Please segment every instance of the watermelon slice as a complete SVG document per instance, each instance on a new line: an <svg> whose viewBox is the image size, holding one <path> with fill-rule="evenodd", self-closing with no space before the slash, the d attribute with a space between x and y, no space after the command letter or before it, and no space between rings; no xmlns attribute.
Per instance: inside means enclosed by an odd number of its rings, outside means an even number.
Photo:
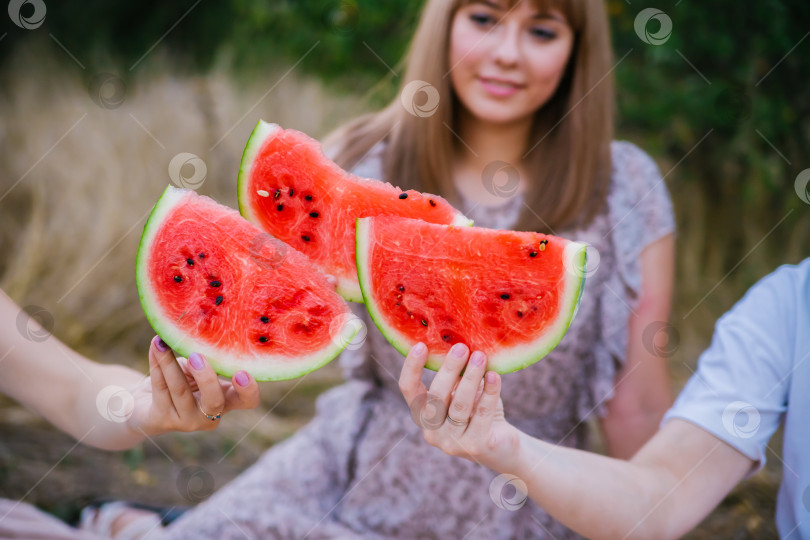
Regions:
<svg viewBox="0 0 810 540"><path fill-rule="evenodd" d="M503 373L515 371L537 362L557 345L566 332L576 312L584 285L586 245L545 234L438 225L394 216L380 216L357 220L356 251L359 280L367 309L376 325L394 347L404 355L416 342L426 343L429 352L426 367L437 370L452 345L459 342L488 354L488 369Z"/></svg>
<svg viewBox="0 0 810 540"><path fill-rule="evenodd" d="M240 369L248 371L258 380L280 380L298 377L325 365L348 344L356 330L351 324L348 306L320 272L302 255L243 219L238 213L192 191L170 187L164 191L145 226L137 254L136 274L139 293L144 312L155 330L176 352L185 356L194 351L201 352L220 375L231 376Z"/></svg>
<svg viewBox="0 0 810 540"><path fill-rule="evenodd" d="M238 180L238 196L240 212L247 219L306 255L323 271L336 277L338 281L338 292L350 301L362 302L362 295L358 284L354 247L355 220L360 217L390 214L421 219L433 223L467 225L473 224L440 197L411 190L405 191L377 180L361 178L347 173L326 157L317 141L298 131L283 129L277 125L259 121L244 150Z"/></svg>

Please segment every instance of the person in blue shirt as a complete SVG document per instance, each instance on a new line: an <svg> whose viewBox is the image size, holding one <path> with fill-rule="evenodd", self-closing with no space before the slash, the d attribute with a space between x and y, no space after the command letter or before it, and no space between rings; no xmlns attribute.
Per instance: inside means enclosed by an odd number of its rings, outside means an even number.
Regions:
<svg viewBox="0 0 810 540"><path fill-rule="evenodd" d="M465 346L461 358L455 359L451 350L428 392L444 401L449 419L437 429L424 428L425 439L448 454L474 460L502 473L493 486L512 484L518 492L508 498L512 503L527 495L565 525L590 538L677 538L693 528L720 502L739 481L757 472L765 463L768 440L784 421L784 473L777 501L776 522L782 539L810 538L810 372L810 258L796 266L783 266L751 288L744 297L718 321L710 347L700 356L698 368L664 418L661 428L628 462L556 445L528 436L509 424L500 401L501 379L495 372L486 372L486 359L479 350L470 355ZM425 359L425 347L418 343L409 353L400 377L400 387L408 403L425 403L426 390L420 378Z"/></svg>

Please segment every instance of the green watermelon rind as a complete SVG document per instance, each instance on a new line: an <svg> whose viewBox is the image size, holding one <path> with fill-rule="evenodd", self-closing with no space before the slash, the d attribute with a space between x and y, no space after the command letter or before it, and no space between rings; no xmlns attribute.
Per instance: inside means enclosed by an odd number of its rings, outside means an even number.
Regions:
<svg viewBox="0 0 810 540"><path fill-rule="evenodd" d="M282 129L278 124L266 122L260 119L251 134L243 152L237 181L238 205L241 215L251 222L260 226L260 221L253 211L250 206L250 196L248 189L251 167L256 157L267 139L275 132ZM341 276L334 276L337 281L337 292L347 301L359 303L363 301L362 291L357 281ZM458 226L472 226L474 222L457 211L452 224ZM312 262L325 273L330 273L314 261Z"/></svg>
<svg viewBox="0 0 810 540"><path fill-rule="evenodd" d="M539 338L533 342L502 349L488 357L488 369L503 374L514 372L529 366L542 359L557 346L566 333L578 309L584 287L586 273L585 268L587 256L586 244L578 242L569 242L565 247L563 276L566 281L565 289L561 297L560 315L554 326L550 328ZM358 273L359 281L367 311L378 329L397 351L406 356L413 345L398 331L390 326L385 320L378 306L371 295L371 285L368 261L371 218L361 218L357 220L355 241ZM429 354L424 367L438 372L444 359L443 354Z"/></svg>
<svg viewBox="0 0 810 540"><path fill-rule="evenodd" d="M151 289L148 273L148 258L150 246L162 223L171 210L187 196L189 190L177 188L169 185L155 205L144 227L138 249L136 261L136 280L140 302L147 319L155 331L178 355L186 357L193 352L201 353L219 375L231 377L239 370L245 369L258 381L277 381L297 378L323 367L336 357L354 337L360 328L354 328L354 334L343 336L340 340L332 339L329 346L312 353L291 363L289 357L257 356L236 357L231 353L195 340L186 332L174 325L162 312Z"/></svg>

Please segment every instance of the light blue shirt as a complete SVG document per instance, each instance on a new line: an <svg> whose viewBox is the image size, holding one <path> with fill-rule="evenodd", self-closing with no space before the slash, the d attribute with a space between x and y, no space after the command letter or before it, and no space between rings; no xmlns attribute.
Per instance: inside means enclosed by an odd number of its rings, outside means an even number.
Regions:
<svg viewBox="0 0 810 540"><path fill-rule="evenodd" d="M777 499L776 522L781 537L787 539L810 539L810 258L795 266L784 265L759 282L717 323L711 345L700 357L697 372L691 378L664 419L681 418L700 426L757 462L754 473L765 464L768 441L783 420L785 425L783 447L783 478Z"/></svg>

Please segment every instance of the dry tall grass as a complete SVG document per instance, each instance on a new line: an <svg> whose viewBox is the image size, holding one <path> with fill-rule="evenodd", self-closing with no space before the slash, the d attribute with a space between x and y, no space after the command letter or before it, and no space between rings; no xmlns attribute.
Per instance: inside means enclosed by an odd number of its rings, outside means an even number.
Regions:
<svg viewBox="0 0 810 540"><path fill-rule="evenodd" d="M3 116L0 137L0 284L19 304L43 306L55 319L54 333L69 344L97 358L128 363L145 351L151 332L140 309L134 278L134 261L140 234L150 209L170 180L167 168L172 157L181 152L195 153L206 162L207 178L198 191L235 208L236 178L242 150L259 117L318 136L362 109L358 98L335 96L318 83L287 72L287 66L268 69L267 75L246 85L237 84L220 69L206 76L172 76L167 62L150 57L150 73L126 82L125 100L117 109L98 106L99 92L87 86L93 75L62 59L55 44L41 41L26 48L8 65L7 82L0 91L0 107ZM112 86L101 88L108 99Z"/></svg>

